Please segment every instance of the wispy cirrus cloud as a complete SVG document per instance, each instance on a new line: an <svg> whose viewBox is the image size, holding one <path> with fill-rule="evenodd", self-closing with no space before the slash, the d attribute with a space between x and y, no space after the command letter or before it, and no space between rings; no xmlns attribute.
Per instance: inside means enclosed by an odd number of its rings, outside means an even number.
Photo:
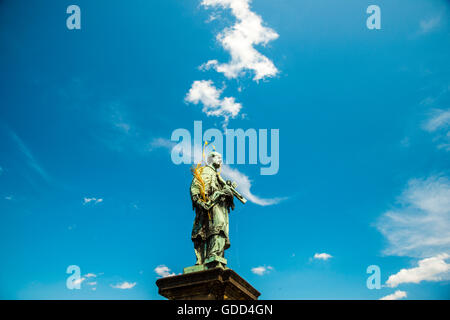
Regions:
<svg viewBox="0 0 450 320"><path fill-rule="evenodd" d="M180 145L175 142L165 138L159 138L154 138L149 144L149 150L153 151L154 150L160 148L166 149L169 153L176 152L184 154L188 159L194 163L197 163L202 160L202 146L194 145L192 149L184 150Z"/></svg>
<svg viewBox="0 0 450 320"><path fill-rule="evenodd" d="M85 205L89 203L97 204L103 202L103 199L101 198L89 198L85 197L83 200L83 205Z"/></svg>
<svg viewBox="0 0 450 320"><path fill-rule="evenodd" d="M433 132L440 129L445 129L449 127L450 125L450 109L446 110L439 109L436 109L432 110L431 115L424 124L423 127L426 131Z"/></svg>
<svg viewBox="0 0 450 320"><path fill-rule="evenodd" d="M440 25L441 21L441 15L440 15L429 18L421 20L419 24L420 28L419 29L419 34L426 34L434 30Z"/></svg>
<svg viewBox="0 0 450 320"><path fill-rule="evenodd" d="M252 182L248 176L236 169L224 164L222 167L221 173L225 178L233 181L237 183L237 190L246 198L251 202L258 205L262 206L266 206L278 204L282 201L287 199L287 197L263 198L256 195L251 192ZM150 145L152 149L157 148L165 148L170 152L178 146L173 142L167 139L161 138L157 138L152 141ZM187 156L193 160L194 152L190 152ZM201 155L201 148L200 153Z"/></svg>
<svg viewBox="0 0 450 320"><path fill-rule="evenodd" d="M398 205L381 216L376 225L378 229L387 239L388 245L384 252L388 255L405 256L420 258L417 267L401 269L398 273L391 275L386 282L386 286L393 287L406 283L413 283L417 284L423 281L440 281L450 279L450 265L447 261L450 257L450 180L441 174L423 179L411 179L402 193L398 198ZM401 298L403 294L397 292L384 298Z"/></svg>
<svg viewBox="0 0 450 320"><path fill-rule="evenodd" d="M80 285L86 281L92 278L96 278L97 276L97 275L92 273L88 273L77 279L76 278L73 282L74 285L80 284ZM86 282L86 284L92 287L97 285L97 281L89 281L91 282Z"/></svg>
<svg viewBox="0 0 450 320"><path fill-rule="evenodd" d="M160 138L154 138L149 144L149 148L148 146L149 151L153 151L155 149L161 148L165 148L169 150L173 150L172 149L176 144L176 143L172 141L165 138Z"/></svg>
<svg viewBox="0 0 450 320"><path fill-rule="evenodd" d="M225 178L237 182L237 190L246 198L253 203L262 206L267 206L277 204L282 201L288 199L286 197L266 198L262 198L256 195L251 192L252 183L248 176L242 173L238 170L232 168L227 165L223 165L221 173Z"/></svg>
<svg viewBox="0 0 450 320"><path fill-rule="evenodd" d="M121 152L126 150L139 151L143 151L143 140L141 136L142 134L135 124L134 120L130 115L126 104L120 101L110 101L101 105L99 116L101 120L99 126L101 129L95 137L112 150Z"/></svg>
<svg viewBox="0 0 450 320"><path fill-rule="evenodd" d="M443 149L450 152L450 109L433 109L430 113L429 118L423 123L422 128L427 131L431 133L436 134L433 140L438 142L438 149Z"/></svg>
<svg viewBox="0 0 450 320"><path fill-rule="evenodd" d="M81 285L86 279L86 277L80 277L80 278L73 280L73 285L77 285L79 284Z"/></svg>
<svg viewBox="0 0 450 320"><path fill-rule="evenodd" d="M97 277L97 275L92 273L88 273L84 276L88 278L93 278Z"/></svg>
<svg viewBox="0 0 450 320"><path fill-rule="evenodd" d="M50 182L51 180L50 176L48 174L38 162L33 155L31 151L23 141L19 137L14 131L8 129L8 132L11 138L16 144L18 148L25 157L27 161L28 166L32 168L39 176L47 182Z"/></svg>
<svg viewBox="0 0 450 320"><path fill-rule="evenodd" d="M432 176L425 179L411 179L402 193L397 199L398 205L390 210L384 213L378 221L376 225L378 229L386 238L388 242L388 246L383 252L388 255L406 256L422 258L428 257L445 252L450 252L450 180L446 177L441 175L439 176Z"/></svg>

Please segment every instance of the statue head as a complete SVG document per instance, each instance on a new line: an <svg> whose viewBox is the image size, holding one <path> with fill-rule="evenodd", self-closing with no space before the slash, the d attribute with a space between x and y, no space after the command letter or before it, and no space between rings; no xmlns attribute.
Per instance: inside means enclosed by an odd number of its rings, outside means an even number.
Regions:
<svg viewBox="0 0 450 320"><path fill-rule="evenodd" d="M218 169L221 167L222 163L222 155L219 153L215 151L208 153L207 162L207 164L214 167L214 168Z"/></svg>

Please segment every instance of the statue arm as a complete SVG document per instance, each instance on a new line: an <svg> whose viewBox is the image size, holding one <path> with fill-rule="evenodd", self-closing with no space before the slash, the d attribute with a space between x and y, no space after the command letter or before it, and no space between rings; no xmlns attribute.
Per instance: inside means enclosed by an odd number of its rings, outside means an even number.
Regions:
<svg viewBox="0 0 450 320"><path fill-rule="evenodd" d="M200 195L200 188L199 184L195 178L194 178L191 184L190 188L191 198L193 198L195 196Z"/></svg>
<svg viewBox="0 0 450 320"><path fill-rule="evenodd" d="M208 207L207 203L203 201L202 190L202 188L206 195L206 190L207 190L210 183L211 179L210 175L206 174L203 171L200 176L204 183L204 189L201 183L194 177L191 184L190 190L192 203L193 203L193 207L202 208L206 210L208 209Z"/></svg>

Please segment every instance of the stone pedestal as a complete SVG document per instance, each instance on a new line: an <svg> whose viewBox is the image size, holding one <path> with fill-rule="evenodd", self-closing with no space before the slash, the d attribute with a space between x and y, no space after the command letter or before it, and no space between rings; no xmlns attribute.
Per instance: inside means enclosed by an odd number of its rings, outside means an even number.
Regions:
<svg viewBox="0 0 450 320"><path fill-rule="evenodd" d="M215 268L197 271L186 268L188 272L181 275L171 276L159 279L156 282L159 289L159 294L170 300L257 300L260 295L260 293L234 271L228 268L219 267Z"/></svg>

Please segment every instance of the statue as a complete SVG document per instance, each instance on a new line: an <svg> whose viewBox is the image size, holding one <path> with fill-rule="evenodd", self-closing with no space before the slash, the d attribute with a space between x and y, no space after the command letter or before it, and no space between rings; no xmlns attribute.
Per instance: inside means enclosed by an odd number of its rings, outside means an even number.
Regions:
<svg viewBox="0 0 450 320"><path fill-rule="evenodd" d="M234 210L234 196L244 204L247 200L236 191L236 182L226 181L220 176L220 171L222 164L222 156L217 152L213 151L208 156L205 166L192 168L193 178L190 189L190 193L193 207L196 213L191 236L194 245L194 249L196 257L196 266L205 266L209 268L220 266L225 267L227 261L224 257L224 251L230 247L229 232L229 214L230 210Z"/></svg>
<svg viewBox="0 0 450 320"><path fill-rule="evenodd" d="M183 268L183 274L160 278L156 282L159 294L170 300L257 300L261 294L233 270L227 267L227 261L224 256L225 250L230 247L229 232L229 212L234 209L234 197L246 204L246 200L236 190L236 183L224 180L220 175L220 170L222 166L222 156L217 152L211 152L205 161L205 152L203 148L202 161L191 169L193 178L190 188L190 193L195 216L191 238L193 242L197 264Z"/></svg>

